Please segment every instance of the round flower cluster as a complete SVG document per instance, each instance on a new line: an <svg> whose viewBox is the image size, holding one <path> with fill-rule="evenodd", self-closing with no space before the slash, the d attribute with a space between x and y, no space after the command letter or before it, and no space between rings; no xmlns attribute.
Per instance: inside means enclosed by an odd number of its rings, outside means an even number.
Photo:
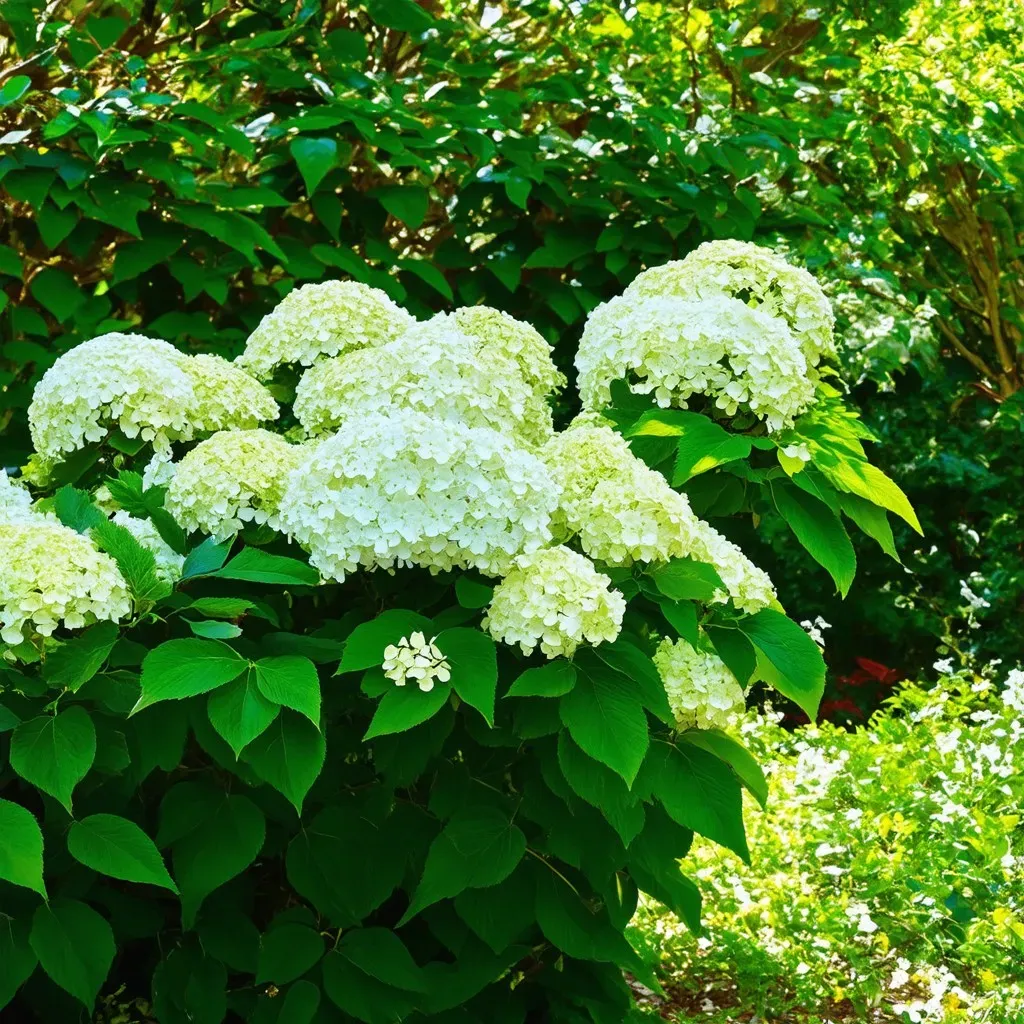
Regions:
<svg viewBox="0 0 1024 1024"><path fill-rule="evenodd" d="M174 468L165 499L166 508L185 530L200 530L221 541L233 536L248 523L276 525L276 513L287 476L298 462L302 449L290 444L278 435L261 429L218 432L195 447Z"/></svg>
<svg viewBox="0 0 1024 1024"><path fill-rule="evenodd" d="M494 638L510 645L517 644L527 656L538 646L549 659L561 656L570 657L584 640L594 645L614 640L619 634L626 605L624 597L612 588L610 578L598 572L589 559L562 545L518 557L512 568L496 588L482 624Z"/></svg>
<svg viewBox="0 0 1024 1024"><path fill-rule="evenodd" d="M171 441L191 439L195 433L222 429L255 427L259 421L278 418L278 404L260 383L225 360L213 355L186 356L167 342L134 334L110 333L76 346L57 360L38 383L28 412L34 447L44 461L59 461L65 454L104 439L111 428L119 428L126 436L150 441L158 452L168 453Z"/></svg>
<svg viewBox="0 0 1024 1024"><path fill-rule="evenodd" d="M637 381L631 386L636 393L652 393L659 405L684 407L695 393L712 398L717 406L732 416L742 407L763 418L773 431L787 426L814 401L817 374L811 370L796 338L784 321L728 296L715 295L695 302L668 297L641 297L628 291L596 308L588 319L576 358L581 397L587 409L601 409L609 403L611 382L632 375Z"/></svg>
<svg viewBox="0 0 1024 1024"><path fill-rule="evenodd" d="M489 575L504 575L517 555L535 550L550 541L549 519L558 501L558 488L538 457L516 446L507 435L485 428L438 420L415 410L399 408L351 420L341 432L312 446L288 480L279 510L279 526L310 551L310 561L327 577L340 580L360 566L390 568L399 565L417 565L437 571L458 567L475 568Z"/></svg>
<svg viewBox="0 0 1024 1024"><path fill-rule="evenodd" d="M189 413L195 399L192 381L183 364L188 359L168 343L134 334L111 333L86 342L65 353L46 371L36 387L28 412L32 441L37 452L46 459L57 460L91 442L102 441L111 427L118 427L126 436L153 442L154 447L166 449L170 441L191 436Z"/></svg>
<svg viewBox="0 0 1024 1024"><path fill-rule="evenodd" d="M771 603L776 594L769 578L734 545L694 514L686 497L672 489L662 475L638 460L622 437L592 417L580 417L543 447L542 455L553 476L561 484L562 494L553 523L555 538L563 542L575 536L586 554L595 560L617 566L665 561L688 556L716 567L735 606L751 613Z"/></svg>
<svg viewBox="0 0 1024 1024"><path fill-rule="evenodd" d="M451 666L435 643L436 637L427 642L423 633L418 631L400 639L397 645L389 645L385 648L382 668L385 676L395 682L396 686L404 686L408 680L416 681L421 691L430 692L434 687L436 681L444 683L450 680Z"/></svg>
<svg viewBox="0 0 1024 1024"><path fill-rule="evenodd" d="M5 470L0 469L0 524L7 525L46 521L47 517L32 508L32 497L26 489L12 482L9 478Z"/></svg>
<svg viewBox="0 0 1024 1024"><path fill-rule="evenodd" d="M184 560L184 556L177 553L162 537L152 521L135 517L123 510L116 510L112 517L112 522L127 529L141 545L152 553L155 559L155 570L158 576L170 582L176 582L181 576Z"/></svg>
<svg viewBox="0 0 1024 1024"><path fill-rule="evenodd" d="M81 628L99 620L119 620L131 614L131 602L125 582L114 560L98 550L88 538L56 522L0 523L0 549L4 553L0 563L0 639L11 646L21 643L31 630L48 637L61 622L69 629Z"/></svg>
<svg viewBox="0 0 1024 1024"><path fill-rule="evenodd" d="M319 358L366 347L375 347L396 339L415 322L411 315L392 301L385 292L360 283L333 281L305 285L289 293L260 323L248 339L243 353L238 361L243 368L261 378L269 378L277 367L288 364L313 365Z"/></svg>
<svg viewBox="0 0 1024 1024"><path fill-rule="evenodd" d="M696 649L684 640L673 641L667 638L659 644L653 659L664 684L670 707L679 729L727 729L735 715L742 713L745 707L744 691L736 678L716 654L703 650Z"/></svg>
<svg viewBox="0 0 1024 1024"><path fill-rule="evenodd" d="M543 398L561 389L566 383L566 378L555 366L552 357L553 349L531 325L517 320L504 312L485 306L461 307L450 314L439 313L432 319L451 321L463 333L476 340L477 354L482 360L500 356L513 359L517 364L521 375L534 394Z"/></svg>
<svg viewBox="0 0 1024 1024"><path fill-rule="evenodd" d="M194 430L206 433L228 429L254 429L260 422L278 419L279 407L269 391L255 379L238 367L223 358L214 355L200 354L187 359L184 368L193 385L194 399L190 411L189 420Z"/></svg>
<svg viewBox="0 0 1024 1024"><path fill-rule="evenodd" d="M627 293L639 298L672 297L690 301L700 301L722 295L738 299L768 315L785 321L796 337L810 366L816 366L820 360L834 357L836 353L834 334L835 319L830 301L816 279L805 269L793 265L772 249L737 240L718 240L701 244L681 261L673 261L643 272L627 287Z"/></svg>
<svg viewBox="0 0 1024 1024"><path fill-rule="evenodd" d="M477 341L457 328L452 318L436 319L413 326L398 339L380 347L364 349L319 362L305 373L297 386L294 410L296 417L312 436L338 430L347 419L390 408L414 409L438 419L509 432L527 444L537 446L553 434L551 411L543 395L538 397L527 384L516 360L496 349L481 357Z"/></svg>

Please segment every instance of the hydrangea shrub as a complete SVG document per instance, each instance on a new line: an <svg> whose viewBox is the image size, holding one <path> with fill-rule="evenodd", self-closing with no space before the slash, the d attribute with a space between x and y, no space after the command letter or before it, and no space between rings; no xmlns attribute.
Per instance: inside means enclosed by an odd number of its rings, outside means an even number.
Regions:
<svg viewBox="0 0 1024 1024"><path fill-rule="evenodd" d="M702 520L675 485L725 464L757 488L792 487L824 563L839 510L882 542L888 509L913 518L902 492L867 462L859 441L868 435L821 374L833 344L829 305L812 279L763 249L727 242L639 278L624 296L594 310L578 356L583 413L556 431L551 400L565 382L540 334L505 314L477 307L418 321L372 287L340 282L299 288L262 321L234 364L121 333L75 346L41 378L28 416L36 450L18 479L0 478L0 728L7 757L0 792L0 1003L27 1018L73 1020L96 1005L168 1024L200 1022L588 1021L618 1024L632 1013L624 972L658 985L624 935L642 890L698 928L701 890L679 867L696 832L746 858L741 789L765 800L765 777L732 728L751 684L767 683L814 715L825 678L819 646L779 607L771 581L734 542Z"/></svg>

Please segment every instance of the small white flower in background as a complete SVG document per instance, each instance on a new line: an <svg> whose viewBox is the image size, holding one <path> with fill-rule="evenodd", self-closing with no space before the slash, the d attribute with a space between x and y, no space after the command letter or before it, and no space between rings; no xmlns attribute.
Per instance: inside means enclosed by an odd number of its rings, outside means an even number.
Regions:
<svg viewBox="0 0 1024 1024"><path fill-rule="evenodd" d="M952 660L953 659L948 658L936 660L933 664L933 669L937 672L945 675L952 674L954 670Z"/></svg>
<svg viewBox="0 0 1024 1024"><path fill-rule="evenodd" d="M962 732L958 728L946 733L940 733L936 735L935 740L936 747L941 753L946 754L950 753L956 749Z"/></svg>
<svg viewBox="0 0 1024 1024"><path fill-rule="evenodd" d="M831 624L827 623L821 616L817 616L814 621L808 620L801 621L800 625L822 650L826 646L822 630L831 628Z"/></svg>
<svg viewBox="0 0 1024 1024"><path fill-rule="evenodd" d="M404 686L409 679L415 681L423 693L433 690L436 681L444 683L450 680L450 664L435 643L436 636L428 642L422 632L417 631L406 637L402 637L397 644L386 647L382 666L386 677L394 681L397 686Z"/></svg>
<svg viewBox="0 0 1024 1024"><path fill-rule="evenodd" d="M897 968L893 973L889 985L890 989L901 989L909 983L910 977L909 970L910 966L910 961L904 958L897 959Z"/></svg>
<svg viewBox="0 0 1024 1024"><path fill-rule="evenodd" d="M1008 674L1002 696L1002 702L1008 707L1024 715L1024 671L1015 668Z"/></svg>

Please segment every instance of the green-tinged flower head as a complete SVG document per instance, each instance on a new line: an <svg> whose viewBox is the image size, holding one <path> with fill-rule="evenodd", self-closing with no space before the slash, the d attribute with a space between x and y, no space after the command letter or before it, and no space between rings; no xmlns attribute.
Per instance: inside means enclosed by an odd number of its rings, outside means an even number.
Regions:
<svg viewBox="0 0 1024 1024"><path fill-rule="evenodd" d="M308 284L291 291L260 323L248 339L243 353L238 360L239 365L259 378L269 378L277 367L290 364L310 366L320 358L358 349L382 345L397 338L416 321L411 315L392 301L385 292L360 283L336 281Z"/></svg>
<svg viewBox="0 0 1024 1024"><path fill-rule="evenodd" d="M585 408L599 410L609 405L611 382L626 377L636 393L651 394L661 407L685 407L693 395L705 395L729 415L748 410L763 419L771 430L783 429L814 402L818 375L810 366L796 336L784 320L727 295L713 294L694 300L630 290L596 308L588 318L576 357L580 394Z"/></svg>
<svg viewBox="0 0 1024 1024"><path fill-rule="evenodd" d="M611 429L580 417L542 449L543 458L563 491L553 524L556 539L565 541L575 536L584 552L596 561L617 566L668 561L673 558L690 557L716 567L731 598L738 608L753 612L771 603L775 595L770 579L735 546L693 513L686 496L673 490L661 474L647 466L633 454L626 441Z"/></svg>
<svg viewBox="0 0 1024 1024"><path fill-rule="evenodd" d="M422 632L417 631L406 637L402 637L396 645L388 645L384 651L382 667L385 676L393 681L396 686L403 687L410 680L414 681L422 692L431 692L436 682L449 682L451 675L451 666L432 638L428 641Z"/></svg>
<svg viewBox="0 0 1024 1024"><path fill-rule="evenodd" d="M523 378L516 360L497 350L481 356L476 340L457 328L453 320L436 319L415 325L394 341L380 347L352 352L317 364L303 374L296 391L294 414L312 436L334 431L350 419L390 408L415 410L429 415L436 420L485 427L507 433L522 443L537 447L553 434L551 411L544 397L535 395Z"/></svg>
<svg viewBox="0 0 1024 1024"><path fill-rule="evenodd" d="M177 553L161 536L158 530L151 520L137 518L122 510L116 510L111 518L114 523L127 529L141 545L152 553L155 559L155 570L159 576L172 583L180 579L185 556Z"/></svg>
<svg viewBox="0 0 1024 1024"><path fill-rule="evenodd" d="M453 321L459 330L476 340L478 356L483 360L495 355L514 359L525 382L538 397L544 398L562 389L566 383L566 378L556 367L552 358L553 349L534 327L499 310L485 306L461 307L450 314L436 314L435 320L444 318Z"/></svg>
<svg viewBox="0 0 1024 1024"><path fill-rule="evenodd" d="M110 429L119 428L126 436L151 441L155 448L166 450L172 440L191 437L189 414L196 400L192 380L186 368L188 358L168 343L134 334L111 333L80 344L63 355L48 369L36 387L28 413L32 439L37 452L46 460L58 460L88 443L102 441Z"/></svg>
<svg viewBox="0 0 1024 1024"><path fill-rule="evenodd" d="M338 434L314 444L289 480L279 511L280 526L310 552L310 560L325 577L341 580L360 566L389 568L415 564L437 572L457 567L475 568L489 575L504 575L517 555L541 548L550 541L549 521L560 492L540 459L498 431L437 419L409 408L352 418Z"/></svg>
<svg viewBox="0 0 1024 1024"><path fill-rule="evenodd" d="M666 638L659 645L653 659L664 684L669 704L679 729L727 729L745 708L744 692L737 679L720 658L710 651L695 648L685 640L672 641Z"/></svg>
<svg viewBox="0 0 1024 1024"><path fill-rule="evenodd" d="M35 510L32 506L33 500L28 490L11 481L5 470L0 469L0 525L22 524L37 522L45 522L52 518Z"/></svg>
<svg viewBox="0 0 1024 1024"><path fill-rule="evenodd" d="M609 577L597 571L588 558L562 545L520 556L504 579L497 585L482 624L494 638L510 645L518 644L525 655L539 647L546 657L571 656L583 641L596 645L614 640L619 634L626 605L624 597L612 588Z"/></svg>
<svg viewBox="0 0 1024 1024"><path fill-rule="evenodd" d="M100 620L119 621L131 614L131 602L125 582L114 560L96 548L88 538L58 523L42 521L0 525L0 638L8 644L17 645L32 632L48 636L61 624L70 629L78 629Z"/></svg>
<svg viewBox="0 0 1024 1024"><path fill-rule="evenodd" d="M279 408L272 395L261 383L234 364L216 355L201 354L187 359L184 368L193 385L195 400L189 411L189 418L195 431L205 433L228 429L254 429L260 422L278 419Z"/></svg>
<svg viewBox="0 0 1024 1024"><path fill-rule="evenodd" d="M230 538L248 523L275 525L278 505L288 474L302 456L301 448L289 444L278 435L261 429L218 432L199 444L174 467L174 474L168 486L165 502L167 509L184 529L202 531L220 540Z"/></svg>
<svg viewBox="0 0 1024 1024"><path fill-rule="evenodd" d="M830 302L815 278L805 269L793 265L772 249L737 240L717 240L701 244L681 261L673 261L643 272L631 283L626 292L638 298L670 297L691 301L702 301L724 295L742 301L750 307L785 322L796 337L809 366L817 366L820 360L835 357L834 317Z"/></svg>

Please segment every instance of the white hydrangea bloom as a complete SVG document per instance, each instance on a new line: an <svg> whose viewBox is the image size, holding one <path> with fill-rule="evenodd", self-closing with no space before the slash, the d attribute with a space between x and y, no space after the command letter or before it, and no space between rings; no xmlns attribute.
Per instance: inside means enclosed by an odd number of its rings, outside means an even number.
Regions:
<svg viewBox="0 0 1024 1024"><path fill-rule="evenodd" d="M191 437L189 411L196 401L192 381L185 367L188 358L168 343L134 334L111 333L80 344L63 355L47 370L36 387L28 414L34 447L45 459L56 460L90 442L102 441L110 429L117 426L126 436L151 441L156 449L166 450L171 440Z"/></svg>
<svg viewBox="0 0 1024 1024"><path fill-rule="evenodd" d="M195 401L189 412L190 423L196 431L207 432L229 429L254 429L260 422L278 419L279 408L272 395L261 383L234 364L216 355L202 354L187 358L183 366L193 385Z"/></svg>
<svg viewBox="0 0 1024 1024"><path fill-rule="evenodd" d="M301 458L302 448L291 445L278 435L261 429L218 432L199 444L176 465L173 478L168 486L165 507L186 531L200 530L221 541L233 536L248 523L268 524L276 528L276 513L287 476Z"/></svg>
<svg viewBox="0 0 1024 1024"><path fill-rule="evenodd" d="M446 319L453 321L458 330L476 339L478 357L485 359L498 355L514 359L523 378L536 395L543 398L565 387L566 378L556 367L552 358L553 349L533 326L496 309L485 306L460 307L451 314L438 313L433 320Z"/></svg>
<svg viewBox="0 0 1024 1024"><path fill-rule="evenodd" d="M154 487L167 487L173 478L176 466L174 462L172 453L156 451L143 469L142 476L142 484L144 491Z"/></svg>
<svg viewBox="0 0 1024 1024"><path fill-rule="evenodd" d="M1009 708L1023 716L1024 716L1024 672L1020 669L1013 669L1008 673L1003 691L1001 695L1002 702Z"/></svg>
<svg viewBox="0 0 1024 1024"><path fill-rule="evenodd" d="M727 729L734 717L743 712L745 705L744 691L734 675L717 655L709 651L695 649L685 640L673 641L667 638L659 644L653 659L664 684L669 704L678 727L682 730L693 728L706 729Z"/></svg>
<svg viewBox="0 0 1024 1024"><path fill-rule="evenodd" d="M0 469L0 525L22 524L47 521L47 516L32 508L33 500L28 490L11 481L5 470Z"/></svg>
<svg viewBox="0 0 1024 1024"><path fill-rule="evenodd" d="M150 551L155 557L155 570L160 577L172 583L180 579L185 556L179 554L164 541L156 527L150 520L137 518L122 510L117 510L112 517L112 521L128 530L142 546Z"/></svg>
<svg viewBox="0 0 1024 1024"><path fill-rule="evenodd" d="M360 283L334 280L322 283L305 285L290 292L260 323L250 336L238 363L259 378L269 377L278 366L289 364L312 365L321 357L384 344L397 338L416 321L411 315L392 301L385 292Z"/></svg>
<svg viewBox="0 0 1024 1024"><path fill-rule="evenodd" d="M552 524L556 538L562 542L576 535L586 555L613 566L658 562L686 556L715 566L735 606L751 613L770 604L776 594L768 576L746 558L742 551L694 514L685 495L675 492L660 473L648 467L632 453L626 440L591 417L580 417L545 446L541 453L563 492Z"/></svg>
<svg viewBox="0 0 1024 1024"><path fill-rule="evenodd" d="M531 653L538 646L549 659L561 656L570 657L584 640L595 645L614 640L619 634L626 605L624 597L612 588L609 577L597 571L589 559L562 545L518 557L511 570L496 587L482 624L494 638L510 645L518 644L525 655Z"/></svg>
<svg viewBox="0 0 1024 1024"><path fill-rule="evenodd" d="M784 320L729 296L713 294L701 299L687 300L670 296L640 294L629 291L597 307L588 317L576 358L580 396L586 409L599 410L609 405L611 383L619 378L636 379L631 388L637 393L652 394L659 405L685 408L692 395L705 394L729 415L747 409L765 420L770 430L782 430L814 402L818 373L809 365L798 339Z"/></svg>
<svg viewBox="0 0 1024 1024"><path fill-rule="evenodd" d="M701 301L721 295L739 299L749 306L786 322L797 338L810 366L817 366L820 360L835 357L834 316L829 299L814 277L805 269L793 265L772 249L737 240L716 240L700 245L683 259L652 268L638 275L626 290L636 297L672 297L690 301Z"/></svg>
<svg viewBox="0 0 1024 1024"><path fill-rule="evenodd" d="M385 648L383 664L384 675L398 686L404 686L408 680L414 680L422 692L431 692L436 682L449 682L451 666L435 643L436 637L427 641L423 633L418 631L400 639L397 645L389 645Z"/></svg>
<svg viewBox="0 0 1024 1024"><path fill-rule="evenodd" d="M481 357L476 340L456 328L453 321L435 318L427 323L416 324L398 339L378 348L360 350L322 361L305 372L297 387L293 413L311 435L333 432L347 420L391 408L407 408L428 414L435 420L453 421L510 433L524 443L537 446L553 434L551 411L544 396L537 397L522 377L517 362L497 350Z"/></svg>
<svg viewBox="0 0 1024 1024"><path fill-rule="evenodd" d="M550 541L549 517L557 504L559 490L538 457L516 446L506 435L490 429L437 420L411 409L397 409L356 418L337 434L313 446L289 479L279 508L279 525L309 551L311 563L326 577L340 580L360 566L390 568L400 565L417 565L437 571L470 566L490 575L504 575L516 555L536 550Z"/></svg>
<svg viewBox="0 0 1024 1024"><path fill-rule="evenodd" d="M33 631L48 637L61 624L70 629L78 629L100 620L119 621L131 614L131 602L126 584L114 560L96 548L88 538L58 523L38 522L0 525L0 639L15 646Z"/></svg>

